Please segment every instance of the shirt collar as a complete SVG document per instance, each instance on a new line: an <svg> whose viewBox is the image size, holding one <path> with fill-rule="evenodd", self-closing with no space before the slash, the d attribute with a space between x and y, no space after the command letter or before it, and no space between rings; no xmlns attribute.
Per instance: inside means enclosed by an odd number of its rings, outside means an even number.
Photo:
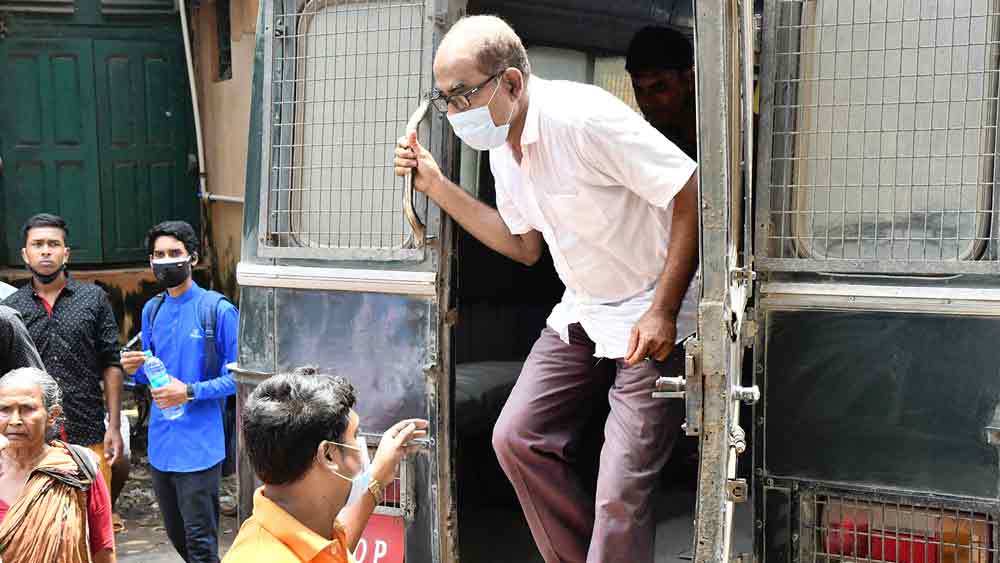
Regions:
<svg viewBox="0 0 1000 563"><path fill-rule="evenodd" d="M322 552L332 548L338 543L337 539L330 540L321 536L301 523L282 508L263 494L263 486L254 493L254 506L253 517L259 524L263 528L278 540L287 546L303 562L311 561Z"/></svg>
<svg viewBox="0 0 1000 563"><path fill-rule="evenodd" d="M526 115L525 122L521 137L521 146L535 143L538 139L539 106L546 86L546 81L537 76L531 75L528 80L527 88L529 95L529 103Z"/></svg>
<svg viewBox="0 0 1000 563"><path fill-rule="evenodd" d="M79 287L82 283L71 276L69 271L65 269L64 273L66 278L66 282L63 289L61 290L60 295L65 294L73 294ZM32 277L25 286L26 290L29 294L41 298L37 291L34 284L34 278Z"/></svg>
<svg viewBox="0 0 1000 563"><path fill-rule="evenodd" d="M166 298L169 301L184 305L189 302L202 291L199 285L192 279L190 288L178 297L174 298L167 291Z"/></svg>

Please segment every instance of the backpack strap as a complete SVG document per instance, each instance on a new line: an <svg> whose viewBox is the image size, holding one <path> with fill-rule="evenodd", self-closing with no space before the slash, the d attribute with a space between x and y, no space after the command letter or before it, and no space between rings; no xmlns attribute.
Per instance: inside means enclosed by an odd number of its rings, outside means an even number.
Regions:
<svg viewBox="0 0 1000 563"><path fill-rule="evenodd" d="M216 323L219 304L224 301L232 303L223 294L209 289L199 298L198 307L198 316L205 343L204 349L205 353L205 379L212 379L219 376L221 366L220 361L222 354L219 349L220 344L216 337Z"/></svg>
<svg viewBox="0 0 1000 563"><path fill-rule="evenodd" d="M147 318L151 342L146 343L149 350L156 354L155 345L152 341L153 331L153 327L156 317L166 298L166 292L161 292L150 299L151 308L148 320Z"/></svg>
<svg viewBox="0 0 1000 563"><path fill-rule="evenodd" d="M69 454L81 471L88 480L88 487L83 490L88 490L90 485L98 478L98 473L99 469L93 465L93 461L91 457L92 453L88 448L79 445L66 443Z"/></svg>
<svg viewBox="0 0 1000 563"><path fill-rule="evenodd" d="M204 368L206 374L205 379L213 379L219 377L221 368L220 361L225 351L220 349L221 344L216 337L216 323L219 305L222 301L231 302L219 292L208 290L199 298L198 307L199 322L203 333L205 360ZM225 456L222 469L224 477L233 474L235 470L237 445L236 440L235 421L236 417L235 396L230 396L225 399L223 414L223 420L225 447Z"/></svg>

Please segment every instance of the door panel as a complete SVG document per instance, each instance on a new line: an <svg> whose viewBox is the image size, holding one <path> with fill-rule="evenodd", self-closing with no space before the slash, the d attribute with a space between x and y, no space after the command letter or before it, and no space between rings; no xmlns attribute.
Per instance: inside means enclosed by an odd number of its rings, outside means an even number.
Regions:
<svg viewBox="0 0 1000 563"><path fill-rule="evenodd" d="M123 41L96 41L95 46L96 74L103 211L105 260L110 261L142 260L147 253L143 245L144 234L152 224L167 219L182 219L196 225L199 216L196 194L196 177L187 170L187 154L191 151L190 114L188 107L184 61L179 45L174 43Z"/></svg>
<svg viewBox="0 0 1000 563"><path fill-rule="evenodd" d="M92 41L86 40L39 39L9 39L0 43L0 60L11 85L2 89L6 99L0 112L0 143L5 171L0 177L7 263L20 264L21 224L32 215L43 211L62 215L71 227L69 242L74 263L99 262L102 256L101 225L99 209L98 157L96 136Z"/></svg>

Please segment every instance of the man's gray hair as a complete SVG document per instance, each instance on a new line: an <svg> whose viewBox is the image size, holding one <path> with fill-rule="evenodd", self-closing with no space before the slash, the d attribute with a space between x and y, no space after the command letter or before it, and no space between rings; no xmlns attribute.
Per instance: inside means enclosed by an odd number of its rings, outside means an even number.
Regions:
<svg viewBox="0 0 1000 563"><path fill-rule="evenodd" d="M490 15L477 15L463 17L454 24L449 32L477 30L476 36L478 44L477 60L480 72L488 76L493 76L509 68L517 68L527 78L531 73L530 62L525 48L520 38L509 24L499 17Z"/></svg>
<svg viewBox="0 0 1000 563"><path fill-rule="evenodd" d="M24 367L15 369L0 377L0 389L13 386L38 386L41 391L44 408L48 411L54 406L62 404L62 395L60 387L51 375L40 369L33 367Z"/></svg>

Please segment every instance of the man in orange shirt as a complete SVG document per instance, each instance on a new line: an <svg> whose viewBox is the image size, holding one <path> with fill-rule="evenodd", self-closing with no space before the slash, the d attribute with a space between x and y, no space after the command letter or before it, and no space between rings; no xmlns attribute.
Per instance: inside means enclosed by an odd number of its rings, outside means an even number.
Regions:
<svg viewBox="0 0 1000 563"><path fill-rule="evenodd" d="M385 486L394 479L400 460L417 447L411 441L426 435L427 421L415 419L398 422L383 435L374 458L370 463L365 438L359 435L359 418L353 409L355 398L354 389L344 378L318 374L311 367L269 378L257 387L243 407L243 440L256 475L265 484L254 494L254 513L243 525L223 563L288 563L303 562L326 563L354 563L353 552L375 507L382 499Z"/></svg>

